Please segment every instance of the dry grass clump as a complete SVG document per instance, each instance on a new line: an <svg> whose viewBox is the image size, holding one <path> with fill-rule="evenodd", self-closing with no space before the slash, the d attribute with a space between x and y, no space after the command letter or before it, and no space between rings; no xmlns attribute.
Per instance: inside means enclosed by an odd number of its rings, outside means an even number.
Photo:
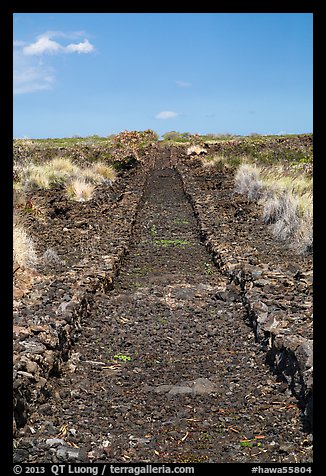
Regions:
<svg viewBox="0 0 326 476"><path fill-rule="evenodd" d="M23 173L23 185L25 189L46 189L50 187L50 182L49 178L42 167L34 164L29 164Z"/></svg>
<svg viewBox="0 0 326 476"><path fill-rule="evenodd" d="M249 200L258 200L262 207L262 218L264 222L269 225L272 233L278 240L289 243L291 247L300 253L311 252L313 245L313 211L312 180L310 177L302 175L301 176L291 175L288 170L273 167L269 168L261 169L255 165L247 164L242 164L237 171L235 178L235 191L242 194L246 194Z"/></svg>
<svg viewBox="0 0 326 476"><path fill-rule="evenodd" d="M117 177L115 169L113 167L109 166L102 162L97 162L93 164L91 169L97 174L104 178L105 179L111 182L115 181Z"/></svg>
<svg viewBox="0 0 326 476"><path fill-rule="evenodd" d="M73 178L83 180L86 182L94 185L102 183L105 181L104 177L103 177L97 173L91 167L87 167L89 168L80 169L78 174Z"/></svg>
<svg viewBox="0 0 326 476"><path fill-rule="evenodd" d="M313 186L312 177L308 175L303 173L299 174L294 172L293 169L286 168L280 164L279 166L267 167L260 169L260 173L265 185L269 187L279 191L286 190L292 190L296 194L300 195L311 191Z"/></svg>
<svg viewBox="0 0 326 476"><path fill-rule="evenodd" d="M32 163L27 165L22 174L23 185L26 189L33 188L39 188L41 189L48 188L52 185L59 183L63 183L71 176L78 171L78 167L73 164L67 159L58 158L41 165L36 165Z"/></svg>
<svg viewBox="0 0 326 476"><path fill-rule="evenodd" d="M224 172L238 166L241 160L235 157L228 157L222 154L217 154L213 156L204 156L201 160L203 166L207 171L212 172Z"/></svg>
<svg viewBox="0 0 326 476"><path fill-rule="evenodd" d="M292 190L286 190L284 189L274 193L262 200L263 211L262 211L263 221L271 226L271 230L274 236L278 239L285 242L291 242L292 247L301 253L312 251L313 241L313 202L312 193L306 192L302 194L294 194Z"/></svg>
<svg viewBox="0 0 326 476"><path fill-rule="evenodd" d="M96 184L107 183L111 184L117 178L115 170L101 161L86 167L79 167L67 158L57 157L48 162L40 165L36 165L32 163L27 164L21 172L21 185L14 188L26 190L33 188L46 189L54 185L60 184L65 185L66 190L69 197L74 200L81 201L89 200L92 196Z"/></svg>
<svg viewBox="0 0 326 476"><path fill-rule="evenodd" d="M263 191L263 183L260 176L260 170L255 164L243 163L238 169L235 176L235 191L241 194L246 194L250 201L256 200L261 198Z"/></svg>
<svg viewBox="0 0 326 476"><path fill-rule="evenodd" d="M293 243L296 250L300 253L312 253L313 249L313 199L312 195L304 197L306 199L304 208L302 212L302 218L299 225L294 237ZM300 210L300 204L299 207Z"/></svg>
<svg viewBox="0 0 326 476"><path fill-rule="evenodd" d="M75 178L66 184L66 191L69 198L76 201L82 202L89 201L92 197L95 187L94 185L90 183L85 181L85 179L81 178Z"/></svg>
<svg viewBox="0 0 326 476"><path fill-rule="evenodd" d="M21 266L32 267L37 263L37 256L34 243L32 239L25 230L21 224L14 223L13 228L13 256L14 262Z"/></svg>
<svg viewBox="0 0 326 476"><path fill-rule="evenodd" d="M49 164L53 169L53 170L65 172L70 175L71 175L76 172L77 169L78 171L78 166L72 163L70 159L61 157L56 157L49 162Z"/></svg>
<svg viewBox="0 0 326 476"><path fill-rule="evenodd" d="M45 252L43 253L42 257L42 261L46 264L57 264L61 263L61 260L55 250L51 248L47 248Z"/></svg>
<svg viewBox="0 0 326 476"><path fill-rule="evenodd" d="M211 171L223 171L228 169L232 167L230 163L226 157L222 155L216 155L212 157L204 157L202 160L202 164L205 169Z"/></svg>

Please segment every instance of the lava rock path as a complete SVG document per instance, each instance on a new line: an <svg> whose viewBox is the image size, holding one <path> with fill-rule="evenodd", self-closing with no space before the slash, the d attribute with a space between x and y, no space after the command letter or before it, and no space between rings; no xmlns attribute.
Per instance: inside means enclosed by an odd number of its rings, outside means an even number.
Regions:
<svg viewBox="0 0 326 476"><path fill-rule="evenodd" d="M252 331L243 319L245 314L238 291L214 266L200 238L193 211L184 193L179 175L170 165L168 153L162 152L150 174L134 234L134 243L111 292L105 294L97 291L91 317L84 321L79 338L61 376L54 379L54 392L47 402L35 408L26 427L20 431L14 450L14 461L19 462L125 462L182 463L209 462L312 462L310 435L303 434L299 407L285 385L269 371Z"/></svg>

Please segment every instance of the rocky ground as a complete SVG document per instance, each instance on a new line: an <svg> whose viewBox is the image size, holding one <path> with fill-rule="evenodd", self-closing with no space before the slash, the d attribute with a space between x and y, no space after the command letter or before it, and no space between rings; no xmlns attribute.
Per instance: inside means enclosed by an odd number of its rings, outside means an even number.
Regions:
<svg viewBox="0 0 326 476"><path fill-rule="evenodd" d="M295 463L312 461L312 268L311 257L299 257L273 240L260 218L257 206L234 194L232 172L226 171L213 175L203 170L198 159L186 157L180 149L161 149L157 147L150 152L155 161L153 168L138 167L124 174L112 188L102 187L92 201L71 205L59 190L41 193L39 198L46 210L44 221L32 219L30 224L41 239L43 253L50 249L57 251L57 258L49 259L32 275L19 269L15 274L14 303L14 462L149 462L172 463L205 462L274 462Z"/></svg>

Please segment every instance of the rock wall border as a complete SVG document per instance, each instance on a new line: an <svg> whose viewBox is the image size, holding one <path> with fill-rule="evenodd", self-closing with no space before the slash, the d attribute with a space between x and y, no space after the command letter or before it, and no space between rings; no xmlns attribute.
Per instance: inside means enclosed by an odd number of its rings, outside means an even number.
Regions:
<svg viewBox="0 0 326 476"><path fill-rule="evenodd" d="M51 379L60 375L64 361L68 361L71 354L72 347L78 336L84 320L90 316L95 293L99 291L105 293L113 288L115 279L118 275L125 257L128 253L133 239L134 228L143 202L150 170L144 170L140 187L141 191L139 195L134 196L128 192L128 207L133 208L133 214L128 231L129 241L118 249L116 255L112 255L100 268L87 269L77 282L70 283L71 288L75 289L72 298L69 302L62 303L58 318L55 324L55 331L52 327L50 336L48 326L31 326L34 340L40 348L40 354L34 347L32 355L26 350L19 358L18 365L13 365L13 435L15 436L18 428L24 427L28 421L28 416L32 405L42 403L51 395ZM26 337L29 330L14 325L14 334L22 334L22 338Z"/></svg>
<svg viewBox="0 0 326 476"><path fill-rule="evenodd" d="M197 220L201 238L217 267L232 282L239 287L242 302L246 310L247 319L255 334L256 341L261 344L261 349L266 352L266 362L276 374L284 380L302 408L302 418L304 431L312 432L313 420L313 342L293 333L288 333L280 327L276 316L262 298L260 288L253 285L260 277L261 272L257 272L257 266L252 266L242 256L234 256L226 246L221 244L216 237L209 233L201 212L201 206L197 201L194 192L194 184L176 161L175 167L180 176L184 191L193 209Z"/></svg>

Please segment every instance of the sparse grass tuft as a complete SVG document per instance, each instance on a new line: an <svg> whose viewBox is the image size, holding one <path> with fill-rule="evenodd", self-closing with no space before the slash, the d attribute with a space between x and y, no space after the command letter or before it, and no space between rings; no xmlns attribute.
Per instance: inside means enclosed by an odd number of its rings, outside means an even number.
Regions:
<svg viewBox="0 0 326 476"><path fill-rule="evenodd" d="M241 158L232 157L228 157L222 154L217 154L213 156L207 156L202 158L202 164L205 169L213 172L217 171L221 172L229 170L239 165L241 161Z"/></svg>
<svg viewBox="0 0 326 476"><path fill-rule="evenodd" d="M105 179L111 181L109 182L113 182L116 180L117 176L116 172L114 168L105 164L102 162L97 162L93 164L92 169L95 173L99 175Z"/></svg>
<svg viewBox="0 0 326 476"><path fill-rule="evenodd" d="M228 162L226 157L222 155L216 155L212 157L208 156L202 159L202 164L205 169L211 171L223 171L230 168L230 166Z"/></svg>
<svg viewBox="0 0 326 476"><path fill-rule="evenodd" d="M297 175L289 169L274 166L262 169L254 165L246 164L242 164L237 171L235 178L235 191L239 193L246 194L249 200L258 200L262 207L262 218L264 222L269 225L272 233L278 240L288 243L294 249L300 253L303 253L312 251L313 241L313 233L312 229L313 217L312 182L312 178L304 175Z"/></svg>
<svg viewBox="0 0 326 476"><path fill-rule="evenodd" d="M91 199L96 184L107 183L111 184L116 178L116 173L113 167L107 165L102 162L98 162L87 167L80 168L69 159L57 157L41 165L36 165L32 163L28 163L20 172L21 182L15 182L15 187L16 191L20 190L26 190L35 188L40 189L45 189L58 184L65 185L68 195L71 199L79 201L86 201ZM21 187L17 186L21 183Z"/></svg>
<svg viewBox="0 0 326 476"><path fill-rule="evenodd" d="M263 190L263 183L260 177L260 169L256 165L252 164L244 163L238 169L235 176L235 191L241 194L246 194L250 201L256 200L261 198Z"/></svg>
<svg viewBox="0 0 326 476"><path fill-rule="evenodd" d="M46 189L50 187L50 182L48 177L45 172L44 168L33 164L31 164L24 170L23 177L23 183L25 188L32 189Z"/></svg>
<svg viewBox="0 0 326 476"><path fill-rule="evenodd" d="M86 182L83 178L77 178L72 180L66 184L66 191L69 198L73 200L81 202L88 201L92 198L92 196L95 186L90 183Z"/></svg>
<svg viewBox="0 0 326 476"><path fill-rule="evenodd" d="M61 261L56 251L51 248L47 248L47 250L43 253L42 257L42 261L46 264L56 264L61 263Z"/></svg>
<svg viewBox="0 0 326 476"><path fill-rule="evenodd" d="M75 173L78 168L75 164L72 163L70 159L61 157L56 157L49 162L49 164L54 170L58 171L65 172L69 175L71 175Z"/></svg>
<svg viewBox="0 0 326 476"><path fill-rule="evenodd" d="M35 249L34 243L32 239L21 225L15 223L13 226L13 256L14 262L18 263L20 266L33 267L37 262L37 255Z"/></svg>
<svg viewBox="0 0 326 476"><path fill-rule="evenodd" d="M182 246L190 244L189 241L185 240L177 239L172 240L166 239L161 239L159 240L155 240L154 242L155 244L163 247L172 246Z"/></svg>

